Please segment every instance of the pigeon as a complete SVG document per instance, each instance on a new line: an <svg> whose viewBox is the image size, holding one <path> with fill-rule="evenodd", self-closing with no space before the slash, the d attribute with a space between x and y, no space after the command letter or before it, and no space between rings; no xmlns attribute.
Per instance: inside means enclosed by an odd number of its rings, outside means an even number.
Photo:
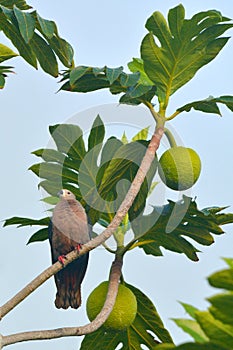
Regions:
<svg viewBox="0 0 233 350"><path fill-rule="evenodd" d="M66 189L62 189L58 194L60 200L53 210L53 213L49 227L49 240L51 247L52 262L54 263L58 260L62 263L64 263L65 255L75 249L80 249L83 244L87 243L90 239L90 231L87 216L83 207L72 192ZM70 307L76 309L81 305L81 285L88 265L89 253L87 253L69 264L54 275L57 290L55 302L55 307L66 309Z"/></svg>

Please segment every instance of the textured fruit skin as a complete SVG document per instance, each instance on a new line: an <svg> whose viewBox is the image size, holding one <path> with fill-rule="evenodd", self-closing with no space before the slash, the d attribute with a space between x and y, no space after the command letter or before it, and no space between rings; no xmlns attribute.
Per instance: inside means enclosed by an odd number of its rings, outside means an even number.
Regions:
<svg viewBox="0 0 233 350"><path fill-rule="evenodd" d="M115 331L120 331L130 326L133 322L135 318L137 311L137 301L135 296L132 291L128 288L121 284L120 283L115 304L113 309L103 326L106 330L107 329ZM92 291L87 300L86 308L88 317L91 322L98 314L101 310L106 298L108 287L108 281L103 282Z"/></svg>
<svg viewBox="0 0 233 350"><path fill-rule="evenodd" d="M195 183L198 179L200 174L201 168L201 162L199 157L197 153L193 149L180 146L176 146L169 149L163 153L159 161L159 174L161 179L166 185L168 187L174 190L185 190L191 188Z"/></svg>

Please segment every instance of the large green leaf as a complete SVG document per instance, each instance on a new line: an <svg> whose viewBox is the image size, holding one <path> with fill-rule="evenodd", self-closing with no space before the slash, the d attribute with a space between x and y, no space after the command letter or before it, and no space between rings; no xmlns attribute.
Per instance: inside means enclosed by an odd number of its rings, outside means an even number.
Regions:
<svg viewBox="0 0 233 350"><path fill-rule="evenodd" d="M229 269L227 269L219 271L211 275L208 279L209 282L211 286L218 288L226 289L232 291L233 291L233 268Z"/></svg>
<svg viewBox="0 0 233 350"><path fill-rule="evenodd" d="M90 67L84 66L79 66L75 67L75 68L71 70L70 75L70 85L73 86L73 84L89 71L90 71Z"/></svg>
<svg viewBox="0 0 233 350"><path fill-rule="evenodd" d="M204 343L208 341L208 338L203 331L198 323L195 319L195 315L197 311L200 311L198 309L193 306L189 304L183 303L179 303L182 305L187 314L193 318L194 319L176 319L174 318L172 319L176 324L179 327L185 332L189 334L196 342L200 343Z"/></svg>
<svg viewBox="0 0 233 350"><path fill-rule="evenodd" d="M110 85L105 75L101 74L95 75L92 70L92 72L89 72L89 69L87 69L85 74L82 74L74 83L73 75L71 75L72 81L71 79L72 84L71 86L70 80L67 81L62 85L61 90L63 90L75 92L80 92L84 93L97 90L99 89L108 88ZM65 75L65 79L67 77L69 80L69 76Z"/></svg>
<svg viewBox="0 0 233 350"><path fill-rule="evenodd" d="M185 237L190 238L200 244L210 246L214 241L213 237L211 233L218 234L222 234L223 232L217 221L217 214L212 213L209 209L208 213L198 210L195 201L191 200L192 199L183 195L183 200L176 203L170 200L168 205L161 207L154 207L154 208L151 214L138 216L134 221L132 227L139 246L143 248L146 254L158 255L162 255L160 247L179 253L183 253L192 260L197 261L197 250ZM230 221L233 222L233 216ZM225 223L223 219L222 224Z"/></svg>
<svg viewBox="0 0 233 350"><path fill-rule="evenodd" d="M223 323L218 320L214 319L214 317L207 311L200 311L196 313L196 318L202 328L210 340L211 341L219 345L228 350L233 348L233 326L230 326Z"/></svg>
<svg viewBox="0 0 233 350"><path fill-rule="evenodd" d="M83 133L82 131L78 126L69 124L57 124L59 125L50 126L49 129L50 133L56 144L57 148L59 152L64 153L69 157L73 159L78 163L76 164L80 164L86 153L83 137Z"/></svg>
<svg viewBox="0 0 233 350"><path fill-rule="evenodd" d="M136 141L121 146L114 154L115 155L108 159L108 166L104 168L104 172L100 170L101 176L101 182L98 188L98 190L104 200L114 200L114 202L108 209L112 212L116 211L124 198L133 180L140 165L148 145L148 141ZM133 219L144 207L149 189L157 168L157 159L156 157L151 167L129 212Z"/></svg>
<svg viewBox="0 0 233 350"><path fill-rule="evenodd" d="M233 307L233 292L228 292L230 293L225 293L219 294L209 298L208 299L212 306L208 309L214 317L224 323L229 324L233 326L233 311L232 313Z"/></svg>
<svg viewBox="0 0 233 350"><path fill-rule="evenodd" d="M45 228L41 229L34 233L30 238L27 243L28 244L35 242L40 242L48 239L48 228Z"/></svg>
<svg viewBox="0 0 233 350"><path fill-rule="evenodd" d="M50 219L47 217L40 219L36 219L17 217L12 217L12 218L5 220L4 226L15 225L17 225L17 227L30 226L34 226L32 225L39 226L48 226L49 222Z"/></svg>
<svg viewBox="0 0 233 350"><path fill-rule="evenodd" d="M133 58L133 60L127 64L131 72L135 73L140 72L140 77L139 82L143 85L148 86L152 86L154 85L152 81L149 78L145 72L143 62L143 60L139 58Z"/></svg>
<svg viewBox="0 0 233 350"><path fill-rule="evenodd" d="M200 343L204 343L209 340L208 339L208 338L203 331L197 321L188 319L172 319L176 324L179 327L185 332L191 336L196 342Z"/></svg>
<svg viewBox="0 0 233 350"><path fill-rule="evenodd" d="M109 224L119 206L136 174L147 147L149 141L140 140L140 136L145 139L148 133L148 128L144 129L135 136L135 140L124 146L116 137L111 137L104 143L105 128L101 119L98 115L94 121L87 140L88 146L88 151L86 151L82 131L78 126L69 124L54 125L49 127L51 135L56 145L57 149L40 149L32 153L41 158L44 162L32 165L30 168L41 180L39 184L49 195L56 196L57 192L62 188L66 188L72 191L84 206L92 223L98 222ZM135 218L142 210L145 206L147 196L150 189L153 178L157 168L157 158L156 158L132 206L130 213L131 218ZM38 238L37 234L33 239Z"/></svg>
<svg viewBox="0 0 233 350"><path fill-rule="evenodd" d="M104 350L114 350L121 342L123 345L122 350L129 350L140 349L142 344L146 346L150 349L155 349L158 343L152 334L156 335L159 341L171 343L172 345L172 339L168 332L164 327L155 307L148 297L139 290L131 285L127 284L125 285L132 290L136 297L138 306L136 318L131 326L124 331L118 332L120 333L105 331L102 327L97 331L85 336L81 346L81 350L93 349L98 347Z"/></svg>
<svg viewBox="0 0 233 350"><path fill-rule="evenodd" d="M106 77L108 80L111 86L116 80L117 80L123 71L123 67L112 68L106 67Z"/></svg>
<svg viewBox="0 0 233 350"><path fill-rule="evenodd" d="M222 16L220 12L213 10L201 12L195 15L190 19L185 19L185 12L184 8L181 4L169 10L168 17L168 23L161 13L157 11L153 13L146 23L146 27L150 33L145 36L142 42L141 49L141 56L144 62L144 70L148 76L158 88L158 95L161 102L167 104L169 96L193 78L197 71L216 57L219 52L227 42L229 38L220 37L225 31L231 28L233 24L229 23L221 23L230 20Z"/></svg>
<svg viewBox="0 0 233 350"><path fill-rule="evenodd" d="M40 31L50 40L57 31L56 25L54 21L51 21L43 18L37 13L36 12L36 17L40 26Z"/></svg>
<svg viewBox="0 0 233 350"><path fill-rule="evenodd" d="M18 50L20 55L31 65L35 68L37 68L37 60L35 55L33 51L30 46L26 43L21 34L18 28L14 23L10 23L3 12L3 10L0 10L0 29L2 29L4 33L11 41L17 49Z"/></svg>
<svg viewBox="0 0 233 350"><path fill-rule="evenodd" d="M213 350L211 349L227 350L233 348L233 318L232 314L233 302L233 292L223 292L207 299L211 304L207 311L200 311L191 305L183 303L181 303L187 312L192 318L192 320L188 319L181 319L175 320L176 324L195 339L195 343L192 348L189 343L174 347L176 349L182 349L187 350L194 349ZM232 271L231 265L232 259L226 258L230 262L228 270L217 272L210 276L208 280L210 281L212 276L214 276L214 282L218 281L217 286L220 288L224 288L228 285L229 277L226 273L226 271ZM157 347L159 349L169 349L169 345L165 344ZM215 213L219 212L218 208L212 209Z"/></svg>
<svg viewBox="0 0 233 350"><path fill-rule="evenodd" d="M97 145L102 144L105 134L105 128L103 123L99 115L98 114L92 126L88 139L88 151L89 151Z"/></svg>
<svg viewBox="0 0 233 350"><path fill-rule="evenodd" d="M206 99L192 102L185 105L177 109L177 111L182 112L184 111L189 112L192 108L196 110L199 110L206 113L214 113L220 115L221 115L221 113L219 109L217 104L219 103L224 105L230 109L232 112L233 110L233 96L227 95L226 96L222 96L215 98L211 96Z"/></svg>
<svg viewBox="0 0 233 350"><path fill-rule="evenodd" d="M19 9L14 5L13 10L14 8L14 13L18 23L19 28L21 35L27 44L29 42L33 36L35 28L35 20L33 16L29 13L24 11L22 11Z"/></svg>
<svg viewBox="0 0 233 350"><path fill-rule="evenodd" d="M54 77L58 77L58 66L55 54L51 48L47 43L41 36L36 33L35 32L30 42L30 46L31 46L39 62L42 69L47 73Z"/></svg>
<svg viewBox="0 0 233 350"><path fill-rule="evenodd" d="M58 151L54 149L40 149L33 152L31 153L37 156L42 158L44 161L49 162L57 163L62 165L73 170L79 171L79 164L77 164L77 162L73 160L61 152Z"/></svg>
<svg viewBox="0 0 233 350"><path fill-rule="evenodd" d="M77 183L78 174L72 170L61 165L62 164L57 164L46 162L42 162L44 163L40 163L32 165L29 169L30 170L34 172L37 176L43 179L46 179L52 182L59 183L59 180L61 185L61 186L67 183Z"/></svg>
<svg viewBox="0 0 233 350"><path fill-rule="evenodd" d="M52 49L56 54L65 67L70 67L73 65L73 61L74 51L71 45L64 39L57 35L53 35L52 37L48 37L48 39L47 39L49 44Z"/></svg>
<svg viewBox="0 0 233 350"><path fill-rule="evenodd" d="M70 44L59 36L55 22L47 20L39 16L36 11L32 12L28 12L24 11L25 7L20 5L20 1L15 1L15 4L13 4L2 1L0 3L0 28L11 41L25 60L34 67L37 68L37 58L44 71L55 77L58 77L58 67L56 55L64 65L69 68L73 66L73 49ZM40 32L40 36L35 30Z"/></svg>
<svg viewBox="0 0 233 350"><path fill-rule="evenodd" d="M0 43L0 63L2 63L4 61L14 57L18 55L12 50L8 47Z"/></svg>

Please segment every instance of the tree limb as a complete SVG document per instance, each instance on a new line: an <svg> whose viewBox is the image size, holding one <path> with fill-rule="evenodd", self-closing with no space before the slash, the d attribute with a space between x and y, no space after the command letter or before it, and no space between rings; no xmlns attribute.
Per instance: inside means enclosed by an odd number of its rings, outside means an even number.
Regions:
<svg viewBox="0 0 233 350"><path fill-rule="evenodd" d="M26 341L39 340L45 340L63 337L74 336L79 336L91 333L95 331L102 326L105 321L106 321L114 306L118 290L120 276L121 276L122 263L123 263L122 257L118 256L117 255L112 265L109 281L108 291L105 302L102 309L93 321L86 325L78 327L67 327L50 330L32 331L18 333L7 336L1 336L0 349L5 346L20 342Z"/></svg>
<svg viewBox="0 0 233 350"><path fill-rule="evenodd" d="M63 265L59 262L57 262L45 270L0 308L0 320L3 317L41 285L54 274L82 255L102 244L104 242L113 234L127 213L139 191L154 158L164 132L164 123L161 123L161 118L159 124L158 122L155 130L136 175L125 198L122 202L117 212L112 221L109 225L101 234L82 246L82 250L80 251L75 250L66 255L66 258ZM51 330L50 336L42 339L51 339L52 335L56 337L66 336L75 334L66 334L71 328L63 328L60 330ZM23 341L22 334L26 337L29 332L18 334L18 341ZM93 321L99 324L101 317L97 316L97 319ZM41 337L41 332L37 332L37 337ZM111 292L111 288L109 288L109 292L114 294L115 289ZM1 338L3 345L6 337ZM114 302L110 309L108 309L109 313L111 312ZM75 327L72 331L76 330L79 328ZM104 313L106 305L104 305ZM80 335L85 333L77 334L75 335ZM12 337L17 335L7 336ZM115 292L117 293L117 288ZM92 332L93 330L88 331Z"/></svg>

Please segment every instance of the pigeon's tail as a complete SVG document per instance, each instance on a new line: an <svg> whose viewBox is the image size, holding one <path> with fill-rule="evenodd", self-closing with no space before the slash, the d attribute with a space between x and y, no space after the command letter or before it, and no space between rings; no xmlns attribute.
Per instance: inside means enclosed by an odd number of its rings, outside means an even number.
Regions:
<svg viewBox="0 0 233 350"><path fill-rule="evenodd" d="M57 292L55 302L55 307L60 308L66 309L70 307L76 309L81 305L81 283L83 279L87 267L88 257L88 253L76 260L60 271L55 275L55 280L57 288Z"/></svg>
<svg viewBox="0 0 233 350"><path fill-rule="evenodd" d="M56 296L55 302L55 306L60 309L61 308L66 309L70 307L76 309L81 305L81 292L80 288L76 291L68 290L64 288L60 288L57 293Z"/></svg>

